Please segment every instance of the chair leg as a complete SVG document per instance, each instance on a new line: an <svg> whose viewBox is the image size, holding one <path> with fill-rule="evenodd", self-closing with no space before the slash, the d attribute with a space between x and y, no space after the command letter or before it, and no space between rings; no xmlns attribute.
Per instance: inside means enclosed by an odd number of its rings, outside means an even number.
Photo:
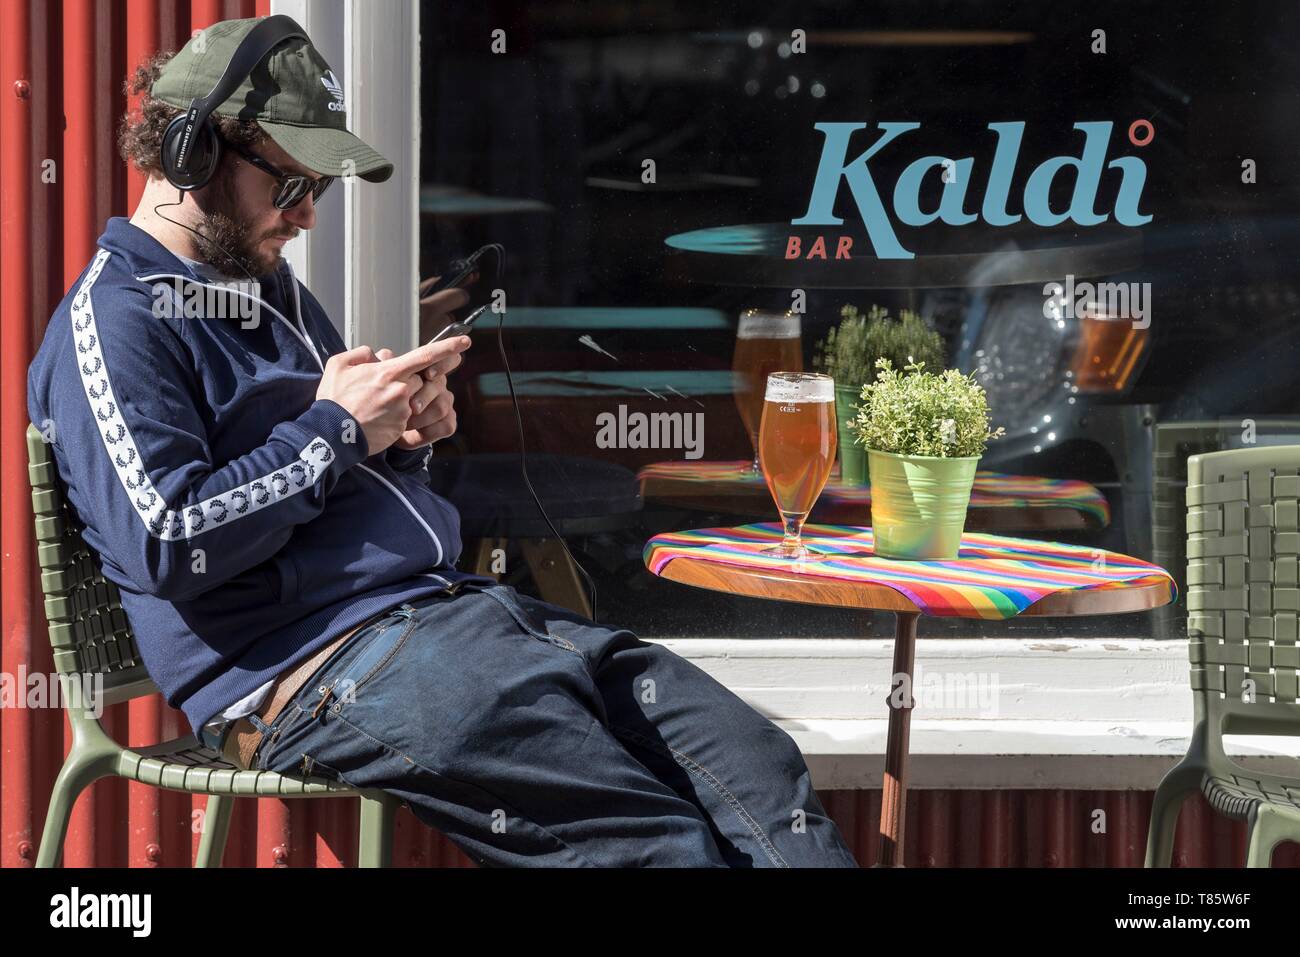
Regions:
<svg viewBox="0 0 1300 957"><path fill-rule="evenodd" d="M59 865L70 820L76 801L82 792L97 780L112 774L111 755L97 748L80 749L74 745L58 774L55 781L37 855L36 868L52 868Z"/></svg>
<svg viewBox="0 0 1300 957"><path fill-rule="evenodd" d="M568 609L588 618L593 614L588 596L576 567L570 559L561 542L555 539L521 539L520 546L540 596L546 601Z"/></svg>
<svg viewBox="0 0 1300 957"><path fill-rule="evenodd" d="M400 805L400 800L384 792L362 792L360 796L360 820L358 858L358 866L364 868L384 868L391 867L392 846L396 812Z"/></svg>
<svg viewBox="0 0 1300 957"><path fill-rule="evenodd" d="M495 537L472 539L468 544L467 553L471 556L470 563L470 569L474 574L487 575L498 578L498 573L493 570L492 552L498 548L504 548L506 541Z"/></svg>
<svg viewBox="0 0 1300 957"><path fill-rule="evenodd" d="M1153 799L1144 867L1149 868L1166 868L1171 866L1178 818L1183 803L1191 794L1199 790L1204 771L1199 766L1180 764L1171 769L1159 783Z"/></svg>
<svg viewBox="0 0 1300 957"><path fill-rule="evenodd" d="M209 795L206 804L200 841L195 862L195 868L221 868L224 852L227 844L229 829L234 807L234 797L225 795Z"/></svg>
<svg viewBox="0 0 1300 957"><path fill-rule="evenodd" d="M1246 868L1271 868L1274 849L1277 845L1287 840L1300 841L1300 814L1293 814L1269 804L1259 804L1248 817L1248 842Z"/></svg>

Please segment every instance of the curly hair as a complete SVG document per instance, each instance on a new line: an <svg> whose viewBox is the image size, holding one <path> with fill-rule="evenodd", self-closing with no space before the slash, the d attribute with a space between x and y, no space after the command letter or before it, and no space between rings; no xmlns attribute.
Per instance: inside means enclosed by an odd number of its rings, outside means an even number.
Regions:
<svg viewBox="0 0 1300 957"><path fill-rule="evenodd" d="M164 51L142 62L123 84L128 97L140 95L139 109L123 116L118 133L118 148L124 160L146 175L162 175L160 152L164 132L172 120L184 111L152 96L149 92L166 64L175 56L175 51ZM246 146L254 146L267 135L255 121L231 119L213 114L212 119L224 140Z"/></svg>

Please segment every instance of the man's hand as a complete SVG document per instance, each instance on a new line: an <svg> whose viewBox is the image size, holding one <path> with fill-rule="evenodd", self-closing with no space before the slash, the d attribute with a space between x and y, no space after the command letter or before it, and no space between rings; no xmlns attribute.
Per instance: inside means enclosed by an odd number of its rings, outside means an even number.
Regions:
<svg viewBox="0 0 1300 957"><path fill-rule="evenodd" d="M453 407L454 397L447 387L447 374L455 369L463 360L461 353L470 345L469 336L460 336L448 341L465 343L464 347L452 356L437 361L420 372L424 380L419 392L411 399L411 415L406 429L392 444L398 449L413 449L448 437L455 433L457 425L456 414ZM391 350L384 348L375 354L378 360L383 361L393 358Z"/></svg>
<svg viewBox="0 0 1300 957"><path fill-rule="evenodd" d="M428 290L440 277L435 276L422 281L419 286L420 317L419 321L420 341L427 342L453 320L452 311L466 306L470 301L469 293L463 288L445 289L429 295ZM477 281L478 276L477 272L470 275L464 285L469 285Z"/></svg>
<svg viewBox="0 0 1300 957"><path fill-rule="evenodd" d="M367 457L388 448L400 439L405 439L400 448L413 448L450 435L456 428L450 393L446 389L446 374L460 364L460 355L469 345L469 337L460 336L421 346L397 357L384 348L377 356L367 345L330 356L316 394L316 399L330 399L346 409L358 423L367 444ZM413 416L418 417L418 425L410 424Z"/></svg>

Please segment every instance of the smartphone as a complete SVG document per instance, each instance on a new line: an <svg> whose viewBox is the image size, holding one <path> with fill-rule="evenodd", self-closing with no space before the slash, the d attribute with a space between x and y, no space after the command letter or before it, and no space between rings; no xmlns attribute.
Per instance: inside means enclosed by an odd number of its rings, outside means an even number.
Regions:
<svg viewBox="0 0 1300 957"><path fill-rule="evenodd" d="M468 335L475 320L489 308L485 305L475 310L463 320L454 321L436 334L429 342L433 343L443 339L461 335Z"/></svg>

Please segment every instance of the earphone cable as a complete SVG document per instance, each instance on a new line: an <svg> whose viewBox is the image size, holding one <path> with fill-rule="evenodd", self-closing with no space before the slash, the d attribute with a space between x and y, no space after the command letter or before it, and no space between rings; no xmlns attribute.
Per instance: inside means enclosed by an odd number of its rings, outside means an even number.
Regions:
<svg viewBox="0 0 1300 957"><path fill-rule="evenodd" d="M592 620L598 622L598 603L597 588L593 578L573 555L565 539L558 531L546 511L539 496L532 483L527 470L525 436L521 410L504 344L503 329L504 310L497 313L497 339L498 349L505 373L515 415L519 445L519 457L521 472L524 482L539 512L555 538L559 542L572 565L580 572L591 596ZM484 246L481 250L490 250L494 252L496 260L495 280L499 289L504 269L504 249L498 242Z"/></svg>
<svg viewBox="0 0 1300 957"><path fill-rule="evenodd" d="M173 203L156 204L153 210L155 215L168 222L190 232L203 241L212 243L226 256L228 260L240 268L248 277L251 283L256 285L258 281L238 259L212 238L204 236L192 227L163 215L159 210L163 208L168 208L182 205L184 196L183 191L178 191L178 200Z"/></svg>

